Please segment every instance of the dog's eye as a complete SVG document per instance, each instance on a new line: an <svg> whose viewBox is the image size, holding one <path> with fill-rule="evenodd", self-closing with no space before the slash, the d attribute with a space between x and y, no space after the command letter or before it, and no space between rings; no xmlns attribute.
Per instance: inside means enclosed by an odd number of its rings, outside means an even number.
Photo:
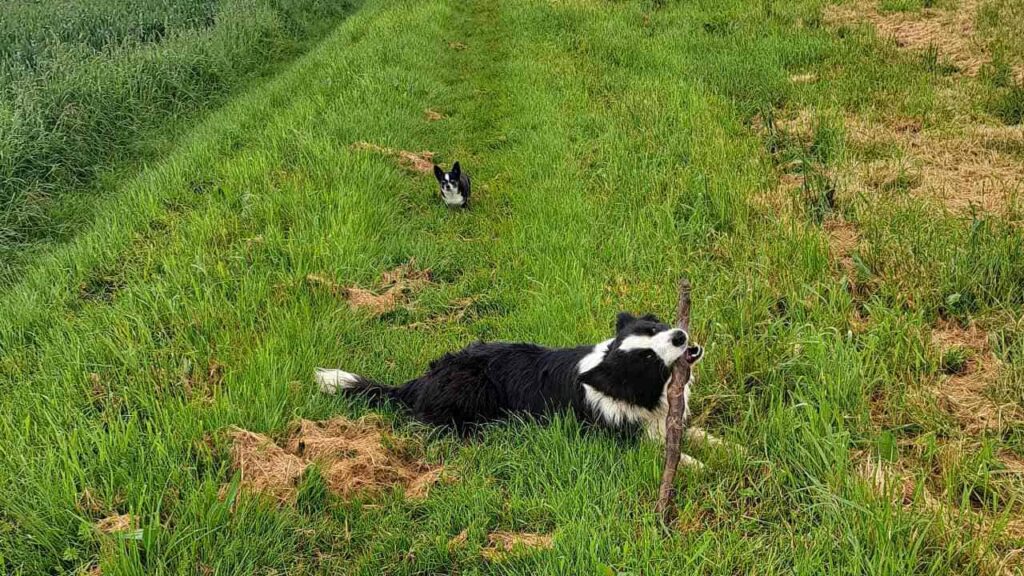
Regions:
<svg viewBox="0 0 1024 576"><path fill-rule="evenodd" d="M652 336L656 335L657 333L657 329L652 327L653 328L648 328L646 331L647 335Z"/></svg>

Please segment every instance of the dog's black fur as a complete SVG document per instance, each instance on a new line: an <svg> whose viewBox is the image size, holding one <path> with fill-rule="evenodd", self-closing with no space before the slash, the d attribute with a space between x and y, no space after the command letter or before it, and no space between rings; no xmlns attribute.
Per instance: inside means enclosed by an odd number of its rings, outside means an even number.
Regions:
<svg viewBox="0 0 1024 576"><path fill-rule="evenodd" d="M446 173L443 169L436 165L433 168L434 174L440 186L440 190L442 201L450 207L458 207L469 208L470 195L471 191L471 183L468 174L462 172L459 162L455 162L451 171Z"/></svg>
<svg viewBox="0 0 1024 576"><path fill-rule="evenodd" d="M388 387L357 375L335 370L321 370L316 374L322 390L330 394L339 391L373 400L394 400L421 421L462 430L471 425L500 419L515 413L544 417L554 412L570 410L583 420L616 427L634 424L657 426L656 417L664 420L665 390L675 359L685 356L685 361L696 362L704 355L701 346L688 346L688 334L671 328L652 315L638 317L622 312L617 318L615 338L597 345L557 349L522 343L475 343L457 352L447 354L431 363L427 373L399 387Z"/></svg>

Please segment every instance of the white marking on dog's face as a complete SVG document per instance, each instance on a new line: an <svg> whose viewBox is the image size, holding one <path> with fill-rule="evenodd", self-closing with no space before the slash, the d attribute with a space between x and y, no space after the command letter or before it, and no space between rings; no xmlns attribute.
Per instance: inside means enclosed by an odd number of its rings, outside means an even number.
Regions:
<svg viewBox="0 0 1024 576"><path fill-rule="evenodd" d="M315 378L319 386L321 392L327 394L336 394L338 391L354 387L357 383L359 379L358 375L343 371L342 370L317 368L315 372Z"/></svg>
<svg viewBox="0 0 1024 576"><path fill-rule="evenodd" d="M624 352L639 349L650 349L656 353L666 366L670 366L683 355L686 349L686 345L689 339L685 331L678 329L670 329L661 331L653 335L630 335L623 339L618 349Z"/></svg>

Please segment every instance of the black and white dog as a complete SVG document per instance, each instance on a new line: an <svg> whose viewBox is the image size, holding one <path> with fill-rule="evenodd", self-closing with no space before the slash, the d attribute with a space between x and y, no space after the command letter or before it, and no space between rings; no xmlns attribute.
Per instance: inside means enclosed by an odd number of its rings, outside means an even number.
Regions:
<svg viewBox="0 0 1024 576"><path fill-rule="evenodd" d="M469 176L461 171L459 162L455 162L452 168L451 172L445 172L437 165L433 166L434 174L440 186L441 196L444 203L450 207L461 207L468 208L469 204L471 187Z"/></svg>
<svg viewBox="0 0 1024 576"><path fill-rule="evenodd" d="M329 394L341 392L378 401L391 399L423 422L460 429L517 413L543 417L554 412L570 410L583 420L612 428L641 427L654 439L664 440L667 405L666 390L673 364L681 358L693 364L703 357L703 347L690 344L687 332L670 327L651 314L639 318L624 312L617 316L615 337L594 345L557 349L522 343L477 343L433 361L425 374L399 387L384 386L361 376L335 369L317 369L316 379L322 392ZM689 416L690 382L685 387L685 418ZM701 432L689 432L690 438L716 441ZM684 463L697 464L686 456Z"/></svg>

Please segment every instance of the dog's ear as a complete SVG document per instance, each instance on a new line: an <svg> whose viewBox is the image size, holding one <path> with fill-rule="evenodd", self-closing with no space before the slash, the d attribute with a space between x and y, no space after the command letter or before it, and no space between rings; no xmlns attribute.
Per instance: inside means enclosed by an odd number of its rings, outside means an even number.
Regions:
<svg viewBox="0 0 1024 576"><path fill-rule="evenodd" d="M461 172L460 164L457 160L453 165L451 173L454 180L458 180L460 176Z"/></svg>
<svg viewBox="0 0 1024 576"><path fill-rule="evenodd" d="M436 178L439 182L443 182L444 178L444 172L439 166L435 165L433 167L433 171Z"/></svg>
<svg viewBox="0 0 1024 576"><path fill-rule="evenodd" d="M626 326L630 323L636 320L636 319L631 313L627 312L621 312L617 315L616 324L616 332L620 331Z"/></svg>

